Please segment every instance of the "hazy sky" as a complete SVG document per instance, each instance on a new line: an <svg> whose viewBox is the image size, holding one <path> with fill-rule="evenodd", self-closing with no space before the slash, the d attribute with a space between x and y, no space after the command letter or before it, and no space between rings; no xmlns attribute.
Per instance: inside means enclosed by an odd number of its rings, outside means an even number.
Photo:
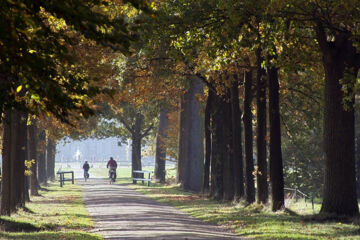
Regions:
<svg viewBox="0 0 360 240"><path fill-rule="evenodd" d="M69 161L78 161L83 162L86 160L91 162L96 161L104 161L108 160L111 155L114 159L122 161L130 161L131 154L131 150L130 148L127 154L127 145L118 146L118 138L109 138L101 140L93 139L89 139L81 141L76 141L68 140L64 145L64 141L60 141L57 145L56 161L66 162Z"/></svg>

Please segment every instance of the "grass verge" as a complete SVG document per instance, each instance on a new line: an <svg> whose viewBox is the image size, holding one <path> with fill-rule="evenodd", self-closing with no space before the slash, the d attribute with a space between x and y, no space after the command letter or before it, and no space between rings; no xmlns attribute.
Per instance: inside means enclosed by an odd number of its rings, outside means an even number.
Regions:
<svg viewBox="0 0 360 240"><path fill-rule="evenodd" d="M99 235L88 233L89 230L94 227L94 223L89 216L82 201L82 195L80 186L67 184L61 189L56 183L50 183L49 186L40 191L40 196L32 197L30 203L27 203L25 209L20 209L17 213L13 214L9 217L5 216L0 216L0 239L15 239L54 240L58 239L75 240L99 240L103 238Z"/></svg>
<svg viewBox="0 0 360 240"><path fill-rule="evenodd" d="M306 216L314 213L310 204L293 203L290 207L290 211L283 211L275 213L271 212L269 206L262 206L254 204L246 207L240 203L219 202L188 192L182 191L178 186L154 184L149 187L138 185L130 185L137 190L150 196L158 201L177 207L195 217L215 224L220 225L228 230L250 239L261 239L265 240L282 239L320 240L327 239L360 239L360 225L338 222L322 222L322 223L306 221ZM320 204L315 204L315 212L319 210Z"/></svg>

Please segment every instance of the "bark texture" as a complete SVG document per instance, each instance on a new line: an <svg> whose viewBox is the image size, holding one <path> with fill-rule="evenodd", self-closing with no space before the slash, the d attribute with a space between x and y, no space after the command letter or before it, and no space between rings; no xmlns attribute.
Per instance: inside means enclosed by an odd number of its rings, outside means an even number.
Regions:
<svg viewBox="0 0 360 240"><path fill-rule="evenodd" d="M165 183L166 172L165 167L166 169L166 145L165 141L167 136L168 121L167 110L164 106L160 111L159 119L159 123L157 135L156 140L156 145L155 166L155 173L154 171L155 178L158 182Z"/></svg>
<svg viewBox="0 0 360 240"><path fill-rule="evenodd" d="M16 130L16 150L13 168L12 184L13 189L12 194L12 200L15 204L15 209L20 207L24 207L25 205L25 161L27 158L27 137L26 133L27 129L27 114L22 111L16 111L17 118L17 122L15 130Z"/></svg>
<svg viewBox="0 0 360 240"><path fill-rule="evenodd" d="M211 147L211 196L215 199L219 200L223 198L224 194L224 184L223 179L224 159L226 155L225 146L226 146L224 140L225 138L223 117L224 113L223 99L218 95L214 94L214 98L212 106L211 122L212 122L212 132L211 138L212 142Z"/></svg>
<svg viewBox="0 0 360 240"><path fill-rule="evenodd" d="M181 185L185 190L189 190L197 192L201 191L203 181L204 159L204 149L203 145L204 133L204 126L202 112L202 106L197 97L198 94L203 94L203 85L200 79L196 76L190 76L189 79L190 86L184 95L181 103L180 122L179 145L178 171L177 178Z"/></svg>
<svg viewBox="0 0 360 240"><path fill-rule="evenodd" d="M133 173L134 170L142 170L141 155L141 144L142 138L141 131L143 123L143 117L141 114L137 114L134 127L133 129L132 138L132 176L136 178L143 178L143 174L139 173Z"/></svg>
<svg viewBox="0 0 360 240"><path fill-rule="evenodd" d="M12 134L11 127L11 110L6 110L4 113L3 121L3 125L2 148L2 178L1 185L2 183L1 191L2 189L1 200L1 215L10 215L11 211L10 203L11 199L10 200L11 194L11 139Z"/></svg>
<svg viewBox="0 0 360 240"><path fill-rule="evenodd" d="M244 78L244 111L243 117L244 127L245 163L245 194L246 202L250 204L255 202L255 191L254 176L253 174L254 170L253 147L253 140L252 117L252 113L251 109L252 101L252 75L251 71L245 71Z"/></svg>
<svg viewBox="0 0 360 240"><path fill-rule="evenodd" d="M28 127L28 132L27 130L28 135L29 157L30 160L34 160L31 166L30 187L30 192L32 196L36 196L39 195L38 192L38 184L39 186L37 179L37 131L36 122L34 119L33 122Z"/></svg>
<svg viewBox="0 0 360 240"><path fill-rule="evenodd" d="M212 101L214 94L213 90L209 90L209 92L205 109L205 129L204 127L205 135L205 156L204 171L203 186L203 190L202 190L204 193L209 192L210 188L210 174L211 154L211 109Z"/></svg>
<svg viewBox="0 0 360 240"><path fill-rule="evenodd" d="M269 158L270 172L270 179L272 195L272 211L276 211L282 209L284 206L284 189L283 166L281 144L281 132L280 119L279 96L279 89L278 72L278 68L272 67L268 70L269 90L269 109L270 131L270 154Z"/></svg>
<svg viewBox="0 0 360 240"><path fill-rule="evenodd" d="M46 175L48 180L54 181L55 179L55 159L56 147L56 143L50 138L49 137L47 142L46 159Z"/></svg>
<svg viewBox="0 0 360 240"><path fill-rule="evenodd" d="M39 147L37 154L38 152L37 160L38 158L38 180L40 184L42 184L46 183L47 179L46 172L46 134L45 130L40 130L38 138L38 149Z"/></svg>
<svg viewBox="0 0 360 240"><path fill-rule="evenodd" d="M232 120L232 111L231 94L230 89L227 89L226 97L222 101L223 114L219 116L222 120L221 122L222 126L216 126L222 128L223 134L222 138L220 145L223 149L224 155L222 156L224 164L223 165L223 185L224 193L223 200L233 200L235 194L234 187L235 185L234 180L235 182L234 173L237 171L234 171L235 166L234 161L234 154L233 137L234 139Z"/></svg>
<svg viewBox="0 0 360 240"><path fill-rule="evenodd" d="M25 176L24 172L25 170L26 148L26 114L21 111L13 109L9 109L4 112L3 124L4 128L3 132L2 157L2 183L1 206L1 215L9 215L17 210L17 208L25 206Z"/></svg>
<svg viewBox="0 0 360 240"><path fill-rule="evenodd" d="M234 167L233 165L234 183L234 194L235 200L239 200L244 194L244 174L243 164L242 141L242 134L241 117L241 113L239 99L239 94L238 89L239 85L239 81L235 81L231 89L231 105L232 135L232 149L233 159Z"/></svg>
<svg viewBox="0 0 360 240"><path fill-rule="evenodd" d="M323 63L325 71L325 95L324 118L324 142L325 164L325 178L323 200L321 209L321 213L327 213L339 215L355 216L359 215L358 203L356 197L355 161L354 110L353 106L354 100L353 93L353 89L360 63L360 58L356 51L350 38L350 34L345 32L336 34L334 42L327 42L327 36L322 26L318 24L317 29L317 37L323 56ZM350 90L346 93L341 90L344 85Z"/></svg>
<svg viewBox="0 0 360 240"><path fill-rule="evenodd" d="M257 154L257 203L266 203L268 200L268 192L267 173L266 150L266 79L264 78L265 72L261 65L263 59L262 55L262 51L259 47L256 52L257 60L257 93L256 97L257 107L257 136L256 140Z"/></svg>

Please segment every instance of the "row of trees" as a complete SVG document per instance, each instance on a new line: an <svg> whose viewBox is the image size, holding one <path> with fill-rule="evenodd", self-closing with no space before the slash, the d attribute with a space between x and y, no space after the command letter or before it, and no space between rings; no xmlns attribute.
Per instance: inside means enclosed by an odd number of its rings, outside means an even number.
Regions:
<svg viewBox="0 0 360 240"><path fill-rule="evenodd" d="M150 5L151 11L135 1L131 1L136 8L107 1L69 2L4 3L8 10L1 15L9 24L3 26L8 32L2 32L0 48L5 54L1 56L0 72L5 84L0 86L9 94L2 96L4 139L11 139L25 128L28 114L50 113L60 120L77 126L77 132L62 126L61 136L121 136L124 140L132 138L133 170L141 170L141 146L158 126L155 176L161 182L165 181L165 156L177 157L177 180L185 190L209 192L215 199L236 200L243 198L249 203L267 203L270 195L274 212L284 207L284 179L297 187L306 186L315 190L324 167L324 188L322 213L354 216L359 214L355 186L355 141L354 106L356 81L359 65L357 26L358 18L358 2L306 1L195 1L182 0L178 1L153 1ZM11 160L16 154L25 155L23 137L18 137L19 143L11 146L3 140L3 166L11 180L2 182L5 187L17 177ZM116 54L96 45L95 42L121 50L129 56ZM95 113L96 117L80 120ZM318 140L319 134L324 134L323 140ZM11 12L19 13L19 17L13 16ZM23 193L16 192L15 198ZM320 146L324 143L323 154Z"/></svg>
<svg viewBox="0 0 360 240"><path fill-rule="evenodd" d="M159 48L165 49L162 58L167 60L168 74L174 78L173 83L181 82L185 92L182 96L179 126L178 180L185 189L199 191L201 186L217 199L238 199L244 196L249 203L255 201L254 173L256 178L257 202L268 202L268 176L273 210L275 211L284 207L284 168L288 180L301 164L284 167L281 139L285 136L287 146L296 146L300 140L311 142L310 138L323 134L323 140L316 141L316 146L324 145L323 154L318 154L320 147L313 150L311 164L315 166L310 172L321 175L324 168L324 179L323 202L321 212L342 215L359 215L356 197L354 100L356 80L359 68L359 54L357 32L358 4L329 1L270 1L195 1L157 1L151 4L157 16L139 16L146 23L141 36L148 41L143 44L141 53L151 60ZM206 85L206 108L201 107L196 95L202 95L202 84ZM303 154L302 164L307 160L307 153L300 148L286 155L295 158ZM292 131L302 118L306 125ZM243 110L244 142L241 138L242 134L241 119ZM303 98L307 98L306 106L295 106L301 102ZM205 137L206 152L202 151L203 133ZM286 134L281 134L281 124L286 128ZM253 166L253 151L256 156L256 167ZM256 137L254 152L252 135ZM245 156L243 161L242 145L243 141ZM256 116L255 126L253 116L254 112ZM203 120L201 114L202 110L205 114ZM205 124L205 133L201 130ZM253 108L252 95L255 99ZM301 128L305 129L304 133L300 132ZM287 158L286 163L292 162Z"/></svg>
<svg viewBox="0 0 360 240"><path fill-rule="evenodd" d="M98 80L110 77L112 71L96 72L107 61L96 59L109 50L99 46L106 46L122 52L128 55L130 42L136 38L130 26L126 23L124 14L119 11L113 13L108 10L134 5L145 10L145 5L135 0L131 1L124 1L120 4L104 1L93 0L84 2L74 1L2 1L0 11L0 69L1 85L0 108L3 137L2 138L2 175L1 214L9 215L18 208L24 206L26 200L29 200L29 188L32 196L38 194L39 183L45 183L48 178L54 179L54 162L56 141L62 137L72 134L76 136L91 128L91 120L78 121L91 115L97 110L93 105L94 97L101 93L112 92ZM86 123L88 127L84 130L80 126ZM102 70L107 70L105 65Z"/></svg>

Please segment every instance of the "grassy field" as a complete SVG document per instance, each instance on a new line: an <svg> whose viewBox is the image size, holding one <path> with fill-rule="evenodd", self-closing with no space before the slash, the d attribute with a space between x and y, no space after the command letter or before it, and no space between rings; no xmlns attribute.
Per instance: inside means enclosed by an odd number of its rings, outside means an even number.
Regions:
<svg viewBox="0 0 360 240"><path fill-rule="evenodd" d="M41 196L31 197L31 202L26 204L25 210L21 210L9 217L0 216L0 239L21 239L44 240L68 239L69 240L101 240L101 236L93 234L87 233L94 225L83 204L81 196L81 190L80 186L70 184L66 184L63 188L60 188L57 183L50 183L49 186L40 191Z"/></svg>
<svg viewBox="0 0 360 240"><path fill-rule="evenodd" d="M120 167L118 168L117 169L117 182L120 183L131 183L131 168L127 167ZM93 168L89 169L90 177L93 176L106 178L108 175L108 169L106 168ZM171 168L167 168L167 175L166 177L169 182L171 182L171 179L175 179L176 174L175 169ZM155 169L152 167L144 167L143 170L152 171Z"/></svg>
<svg viewBox="0 0 360 240"><path fill-rule="evenodd" d="M246 207L240 203L227 203L214 201L200 195L182 191L178 186L172 185L165 185L154 184L150 187L139 185L130 185L137 190L152 197L161 202L172 205L183 210L193 216L202 220L220 225L229 230L247 238L256 239L297 239L301 240L346 239L360 239L360 226L356 224L340 222L318 222L310 221L310 215L318 212L320 208L320 203L315 203L314 211L309 203L305 204L303 200L297 202L290 200L286 203L289 209L276 213L271 212L269 206L251 205Z"/></svg>
<svg viewBox="0 0 360 240"><path fill-rule="evenodd" d="M241 203L217 202L200 195L183 191L177 185L162 185L152 183L149 188L139 183L136 185L128 185L135 189L154 198L159 201L179 208L193 216L208 222L214 223L223 227L228 230L250 239L307 239L311 240L334 239L360 239L360 228L359 223L332 222L326 221L321 223L309 220L311 215L318 213L320 208L320 201L316 202L313 210L310 203L305 203L302 199L297 202L290 200L286 201L287 210L276 213L271 212L268 206L262 206L254 204L246 207ZM31 234L39 234L35 237L45 237L41 238L29 237L28 238L20 237L21 239L99 239L97 235L84 235L83 230L89 229L92 225L91 221L87 219L85 214L74 222L70 220L71 224L59 224L67 220L65 217L61 217L62 221L55 219L47 219L48 213L46 213L44 223L40 221L20 220L24 222L38 222L35 227L43 229L37 233L32 231ZM121 167L117 170L118 178L117 183L131 183L131 172L129 167ZM101 177L106 177L108 170L105 168L91 168L90 175ZM168 169L167 179L169 183L175 174L173 169ZM65 188L74 188L72 191L76 199L78 189L74 186L66 184ZM15 239L16 233L6 233L6 239ZM18 222L22 214L28 217L32 215L25 212L20 214L16 218ZM30 209L35 212L36 208L29 205ZM62 191L62 189L55 188L55 196L57 191ZM64 214L71 218L75 216L71 214ZM43 193L44 197L52 191ZM41 218L41 214L36 214L37 218ZM151 168L144 168L144 170L154 170ZM66 238L60 234L68 234ZM55 237L45 234L55 234ZM58 232L51 232L54 228ZM82 211L76 210L77 214ZM73 198L70 196L62 198ZM68 195L70 191L65 191ZM24 234L21 236L28 236Z"/></svg>

